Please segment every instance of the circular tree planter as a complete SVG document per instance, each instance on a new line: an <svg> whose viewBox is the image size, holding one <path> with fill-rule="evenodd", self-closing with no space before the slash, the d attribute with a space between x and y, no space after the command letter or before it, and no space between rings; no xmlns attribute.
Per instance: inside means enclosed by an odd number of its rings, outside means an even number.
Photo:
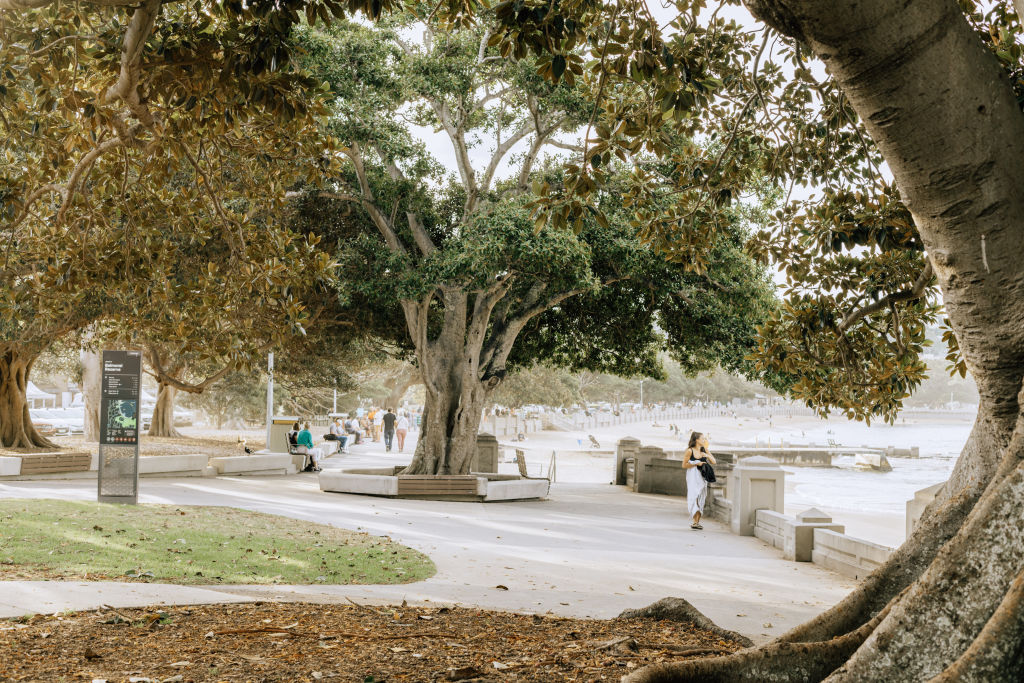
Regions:
<svg viewBox="0 0 1024 683"><path fill-rule="evenodd" d="M351 469L339 471L321 472L319 476L320 489L324 491L399 498L483 502L538 499L546 497L549 491L550 483L548 479L529 479L518 476L494 473L472 473L468 475L403 475L398 473L404 468L400 467Z"/></svg>

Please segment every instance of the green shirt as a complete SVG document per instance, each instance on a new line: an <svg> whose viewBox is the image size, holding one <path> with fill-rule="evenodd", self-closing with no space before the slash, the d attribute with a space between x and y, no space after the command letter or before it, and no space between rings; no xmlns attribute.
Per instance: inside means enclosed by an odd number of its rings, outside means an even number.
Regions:
<svg viewBox="0 0 1024 683"><path fill-rule="evenodd" d="M300 445L305 446L308 448L313 448L313 441L311 433L308 429L304 429L300 431L297 437L297 444Z"/></svg>

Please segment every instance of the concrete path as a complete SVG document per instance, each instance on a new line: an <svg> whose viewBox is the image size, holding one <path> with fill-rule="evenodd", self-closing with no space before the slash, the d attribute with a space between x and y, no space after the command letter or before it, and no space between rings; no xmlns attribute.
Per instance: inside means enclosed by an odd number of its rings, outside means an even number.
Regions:
<svg viewBox="0 0 1024 683"><path fill-rule="evenodd" d="M612 618L624 609L642 606L666 596L683 596L719 624L763 642L833 605L855 586L854 582L811 564L783 561L780 552L754 538L734 536L721 523L705 522L705 531L689 530L683 499L635 494L618 487L598 484L555 484L548 500L512 503L460 503L385 499L321 492L313 473L287 477L143 479L141 502L230 506L289 516L390 537L430 555L439 570L430 580L397 586L227 586L184 587L164 584L53 582L5 582L0 585L0 616L19 616L27 613L160 604L195 604L259 600L343 602L348 598L382 604L408 600L410 604L455 604L503 610L599 618ZM20 481L0 483L1 498L95 499L94 481ZM363 455L329 459L330 468L388 460L382 456Z"/></svg>

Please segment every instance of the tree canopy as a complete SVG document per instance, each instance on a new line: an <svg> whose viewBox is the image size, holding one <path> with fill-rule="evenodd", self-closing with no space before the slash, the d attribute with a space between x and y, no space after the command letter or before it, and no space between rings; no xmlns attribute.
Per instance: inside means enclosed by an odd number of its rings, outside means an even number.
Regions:
<svg viewBox="0 0 1024 683"><path fill-rule="evenodd" d="M295 230L322 234L325 244L336 244L341 299L379 335L411 348L426 387L428 420L410 471L459 471L468 466L481 407L509 370L542 357L567 367L633 374L661 375L658 353L667 348L690 372L721 365L754 373L744 356L755 344L754 325L768 315L774 303L770 278L743 252L747 213L739 204L729 209L729 223L706 247L701 266L681 260L667 261L647 248L612 186L602 196L600 210L581 217L573 226L544 225L531 218L528 203L544 188L561 182L562 170L545 165L544 149L576 150L578 132L591 112L581 89L566 81L554 86L538 75L538 63L506 61L492 49L487 28L449 30L402 16L373 28L346 22L298 33L306 67L329 83L333 96L330 129L341 143L342 172L324 177L295 201ZM449 177L415 134L415 126L441 129L450 141L459 177ZM652 192L650 202L665 200Z"/></svg>
<svg viewBox="0 0 1024 683"><path fill-rule="evenodd" d="M497 4L493 44L507 56L545 55L552 81L577 67L595 100L595 134L561 183L552 187L533 207L551 223L571 223L590 209L611 177L607 163L645 148L677 163L676 203L668 212L636 214L653 246L676 257L719 233L721 200L748 191L751 180L765 179L786 197L773 224L750 241L751 253L783 265L788 282L786 301L763 330L756 361L793 381L793 393L823 412L836 408L853 417L891 419L924 375L925 325L948 315L947 353L956 371L969 370L979 386L979 418L952 474L905 545L835 608L763 646L730 656L644 669L628 677L629 681L744 680L1004 680L1021 669L1020 590L1024 540L1017 530L1024 424L1024 324L1024 285L1018 247L1024 239L1024 148L1021 20L1009 4L920 0L908 3L745 0L755 19L741 24L721 13L729 1L710 9L703 1L675 3L678 14L663 32L644 2L507 2ZM665 125L715 141L703 154L673 157L664 139ZM628 201L648 192L648 176L638 167ZM632 82L648 96L622 100L617 89ZM444 2L440 10L463 21L473 10Z"/></svg>
<svg viewBox="0 0 1024 683"><path fill-rule="evenodd" d="M6 141L0 173L0 229L5 253L0 270L0 443L7 446L48 445L31 427L23 392L35 356L55 339L100 320L113 321L115 332L151 346L181 342L196 355L238 365L274 332L252 330L255 322L275 315L284 330L300 327L308 316L295 289L322 276L331 262L275 218L285 201L286 188L314 172L329 147L316 119L323 111L319 84L291 65L289 36L302 8L342 14L337 4L235 5L87 2L76 4L13 1L0 4L0 122ZM287 264L302 261L302 280Z"/></svg>

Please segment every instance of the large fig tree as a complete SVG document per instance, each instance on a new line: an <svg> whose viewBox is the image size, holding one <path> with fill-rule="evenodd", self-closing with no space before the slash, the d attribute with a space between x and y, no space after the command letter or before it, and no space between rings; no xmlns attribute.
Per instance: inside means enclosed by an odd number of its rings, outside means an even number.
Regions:
<svg viewBox="0 0 1024 683"><path fill-rule="evenodd" d="M667 345L687 369L704 369L718 363L739 369L754 342L754 326L773 306L770 279L742 252L744 208L733 206L729 225L702 251L704 269L684 259L669 261L647 249L616 192L605 192L602 208L569 225L542 226L533 219L528 204L547 185L561 182L559 173L543 168L545 149L575 151L593 111L572 82L582 70L566 70L561 84L552 86L537 73L538 63L506 61L491 45L491 33L483 28L452 31L410 20L398 20L372 28L351 24L303 34L308 69L330 83L335 96L331 129L343 145L344 172L325 176L298 200L296 216L301 231L318 231L338 246L340 296L377 331L411 345L426 393L423 429L408 473L468 473L484 406L511 368L545 356L565 366L634 374L660 374L657 352ZM459 176L451 178L415 135L422 128L434 128L446 135ZM673 173L671 165L655 168L650 172ZM657 208L655 191L645 205ZM673 141L683 155L688 145Z"/></svg>
<svg viewBox="0 0 1024 683"><path fill-rule="evenodd" d="M1018 681L1024 666L1024 534L1019 518L1024 502L1024 235L1024 99L1020 4L943 0L869 1L745 0L753 18L738 23L698 2L677 2L678 15L663 32L643 2L583 3L503 2L495 8L501 23L494 40L509 57L539 54L560 64L576 59L573 46L586 45L595 99L602 104L625 82L643 83L650 101L596 114L603 127L568 178L541 201L549 217L572 219L603 184L605 153L661 144L657 124L668 118L684 131L700 130L720 143L702 160L672 158L680 168L675 220L646 222L655 244L667 254L685 251L716 233L718 222L706 212L721 192L745 192L753 177L767 177L792 200L778 212L774 226L751 241L751 250L782 265L788 281L787 300L764 329L757 362L787 376L795 395L824 412L837 409L853 417L891 419L923 375L924 326L945 311L951 329L946 337L953 366L971 372L981 395L977 421L950 478L904 545L837 606L765 645L729 656L651 667L627 677L631 681ZM464 8L445 2L443 11L458 15Z"/></svg>

